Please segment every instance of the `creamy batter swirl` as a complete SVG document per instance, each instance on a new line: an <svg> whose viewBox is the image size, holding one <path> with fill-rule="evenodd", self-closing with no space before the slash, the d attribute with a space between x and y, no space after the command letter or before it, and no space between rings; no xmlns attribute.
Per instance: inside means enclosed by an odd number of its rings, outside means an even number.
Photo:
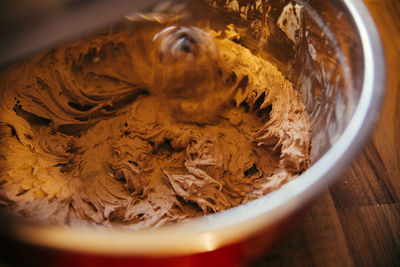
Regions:
<svg viewBox="0 0 400 267"><path fill-rule="evenodd" d="M310 129L305 110L290 82L272 65L240 44L237 39L231 40L224 35L192 27L173 26L163 29L159 27L80 40L41 54L1 72L0 80L0 202L7 210L29 220L42 223L68 225L94 224L104 226L121 225L134 229L154 227L187 220L233 207L267 194L299 175L309 166Z"/></svg>

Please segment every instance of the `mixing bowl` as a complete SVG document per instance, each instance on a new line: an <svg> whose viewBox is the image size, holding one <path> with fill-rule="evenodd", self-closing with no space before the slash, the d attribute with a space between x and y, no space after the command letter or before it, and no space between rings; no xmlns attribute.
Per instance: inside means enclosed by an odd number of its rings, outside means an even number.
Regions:
<svg viewBox="0 0 400 267"><path fill-rule="evenodd" d="M154 10L160 11L160 3L154 4L152 0L141 4L139 13L124 12L135 6L135 1L114 1L110 7L109 1L85 1L58 17L48 10L49 20L44 20L36 27L16 27L9 38L2 39L0 63L5 66L20 58L87 31L111 22L123 13L129 21L145 17L161 21L169 11L184 12L187 19L198 26L207 25L216 30L222 30L229 24L233 24L240 35L242 44L275 64L294 85L308 113L312 130L312 165L308 170L279 189L261 198L225 211L195 219L190 222L146 231L124 231L117 229L108 230L38 226L12 219L6 214L1 214L1 256L5 263L68 266L73 265L158 265L211 266L248 264L271 247L296 225L311 202L341 174L364 142L376 120L384 91L385 66L383 53L378 33L368 12L361 0L309 1L263 0L212 0L161 4L164 10L157 15ZM123 21L101 31L111 32L132 30ZM82 26L78 26L74 21L80 21Z"/></svg>

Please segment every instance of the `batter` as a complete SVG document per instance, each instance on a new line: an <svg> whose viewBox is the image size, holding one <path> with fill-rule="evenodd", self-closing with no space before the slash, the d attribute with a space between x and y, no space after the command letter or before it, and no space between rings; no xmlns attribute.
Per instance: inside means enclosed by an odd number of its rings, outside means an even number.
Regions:
<svg viewBox="0 0 400 267"><path fill-rule="evenodd" d="M297 176L309 166L310 129L305 110L290 82L272 65L240 44L240 37L232 32L232 25L226 33L209 32L193 27L171 26L163 29L159 27L138 29L133 33L121 33L80 40L36 56L1 72L0 80L0 202L5 209L31 221L48 224L75 225L85 224L106 226L121 225L135 230L179 222L234 207L269 193Z"/></svg>

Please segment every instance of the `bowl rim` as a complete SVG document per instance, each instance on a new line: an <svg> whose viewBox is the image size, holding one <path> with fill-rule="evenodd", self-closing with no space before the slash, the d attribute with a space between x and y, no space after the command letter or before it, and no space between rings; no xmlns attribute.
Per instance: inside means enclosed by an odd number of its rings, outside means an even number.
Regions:
<svg viewBox="0 0 400 267"><path fill-rule="evenodd" d="M366 6L361 0L341 0L342 4L348 11L355 23L361 42L364 59L364 74L360 98L353 115L343 132L336 142L320 159L301 175L280 188L263 197L230 209L214 214L201 217L187 223L150 230L134 231L125 231L109 229L102 231L98 229L86 228L73 228L45 227L29 225L16 226L13 234L18 240L35 245L46 247L86 253L109 255L150 256L179 256L210 251L238 242L283 219L305 206L318 195L341 174L336 170L343 172L369 135L378 117L384 94L386 75L384 53L378 31Z"/></svg>

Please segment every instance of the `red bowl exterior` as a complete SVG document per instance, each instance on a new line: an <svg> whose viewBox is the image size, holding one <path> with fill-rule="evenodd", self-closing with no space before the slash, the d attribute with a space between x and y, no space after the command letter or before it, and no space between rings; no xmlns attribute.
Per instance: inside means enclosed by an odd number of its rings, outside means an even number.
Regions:
<svg viewBox="0 0 400 267"><path fill-rule="evenodd" d="M14 266L40 266L59 267L74 266L78 267L101 266L186 266L205 266L209 267L220 266L246 266L250 264L270 249L286 236L299 222L304 216L306 209L303 209L270 226L240 242L221 247L215 250L207 252L178 256L165 256L161 257L133 255L118 256L114 255L105 255L93 253L85 253L74 251L57 249L44 247L40 247L34 244L28 244L15 240L3 237L0 241L0 263L5 263Z"/></svg>

